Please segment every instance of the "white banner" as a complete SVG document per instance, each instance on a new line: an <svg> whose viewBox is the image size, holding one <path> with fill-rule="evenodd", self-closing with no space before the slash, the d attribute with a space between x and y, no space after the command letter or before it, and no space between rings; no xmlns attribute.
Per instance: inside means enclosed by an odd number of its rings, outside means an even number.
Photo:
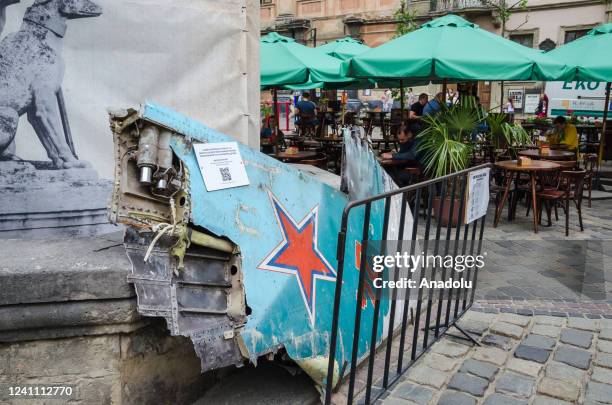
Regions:
<svg viewBox="0 0 612 405"><path fill-rule="evenodd" d="M102 178L113 178L113 157L112 138L108 128L107 107L134 106L147 100L171 107L252 146L258 147L259 87L258 42L259 36L259 4L252 0L93 0L101 9L101 14L44 23L31 22L45 13L67 16L68 12L59 10L65 0L23 0L6 8L6 23L1 38L25 30L41 32L47 35L53 52L45 62L45 54L36 62L37 66L27 63L22 67L27 70L35 67L42 71L43 77L27 73L24 81L45 80L50 88L61 84L65 101L65 110L78 157L89 162ZM47 160L47 152L24 114L20 119L15 139L16 147L15 155L24 160ZM27 33L22 33L24 40L4 44L10 48L42 46ZM89 0L68 1L74 8L86 7ZM62 64L66 67L63 81L54 69ZM14 73L0 64L0 74L9 75ZM34 4L36 8L26 16L26 10ZM14 97L22 97L16 88Z"/></svg>

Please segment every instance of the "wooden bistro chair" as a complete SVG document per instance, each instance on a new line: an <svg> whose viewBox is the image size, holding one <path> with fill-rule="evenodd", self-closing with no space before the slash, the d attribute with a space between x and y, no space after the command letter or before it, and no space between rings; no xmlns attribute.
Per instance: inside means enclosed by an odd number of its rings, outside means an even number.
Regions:
<svg viewBox="0 0 612 405"><path fill-rule="evenodd" d="M584 231L582 219L581 207L584 185L584 179L586 174L585 170L573 171L565 170L560 173L556 189L547 189L545 188L537 193L539 211L541 220L541 212L544 204L546 209L549 227L551 224L551 209L561 205L565 213L565 234L569 237L569 218L570 200L573 202L577 209L580 227L581 231Z"/></svg>
<svg viewBox="0 0 612 405"><path fill-rule="evenodd" d="M314 137L316 133L316 125L313 123L317 115L311 114L299 114L299 128L301 137Z"/></svg>
<svg viewBox="0 0 612 405"><path fill-rule="evenodd" d="M591 208L591 198L593 183L594 179L597 174L598 170L598 154L585 154L583 160L583 167L586 172L584 184L585 190L588 191L588 207Z"/></svg>

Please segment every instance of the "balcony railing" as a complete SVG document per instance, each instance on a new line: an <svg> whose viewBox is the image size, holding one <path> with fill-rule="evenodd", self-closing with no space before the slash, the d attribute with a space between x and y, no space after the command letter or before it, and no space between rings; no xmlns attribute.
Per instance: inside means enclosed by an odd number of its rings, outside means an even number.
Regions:
<svg viewBox="0 0 612 405"><path fill-rule="evenodd" d="M483 0L430 0L430 12L447 12L460 11L468 9L486 9L491 7Z"/></svg>

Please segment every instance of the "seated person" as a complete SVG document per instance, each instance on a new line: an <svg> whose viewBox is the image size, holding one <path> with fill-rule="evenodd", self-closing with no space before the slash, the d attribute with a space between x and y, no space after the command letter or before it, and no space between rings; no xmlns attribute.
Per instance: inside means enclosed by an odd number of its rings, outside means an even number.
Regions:
<svg viewBox="0 0 612 405"><path fill-rule="evenodd" d="M444 93L440 92L436 94L435 98L431 100L424 106L423 111L423 116L427 116L434 115L438 114L442 109L442 107L445 103L445 98Z"/></svg>
<svg viewBox="0 0 612 405"><path fill-rule="evenodd" d="M428 102L428 96L425 92L419 95L418 100L410 106L409 116L410 124L410 128L413 133L418 133L421 126L420 119L423 115L423 111L424 107Z"/></svg>
<svg viewBox="0 0 612 405"><path fill-rule="evenodd" d="M423 114L423 110L425 106L428 102L428 95L425 93L421 93L418 98L418 101L414 103L410 106L410 110L409 117L411 119L419 119Z"/></svg>
<svg viewBox="0 0 612 405"><path fill-rule="evenodd" d="M381 155L383 159L401 160L406 161L405 167L420 167L419 154L418 150L419 140L416 138L408 127L402 126L398 134L399 150L394 153L384 153ZM398 182L400 186L405 186L410 184L413 179L413 175L407 172L401 171L398 176Z"/></svg>
<svg viewBox="0 0 612 405"><path fill-rule="evenodd" d="M278 129L276 124L276 120L274 116L271 116L266 119L262 119L262 127L260 131L261 151L264 153L274 153L274 147L277 141L281 146L284 142L284 135L282 131Z"/></svg>
<svg viewBox="0 0 612 405"><path fill-rule="evenodd" d="M310 100L310 96L308 92L302 93L302 100L296 104L296 111L298 118L296 124L299 125L305 124L314 126L318 124L317 115L317 106L314 102ZM302 116L306 116L310 117L307 122L302 123Z"/></svg>
<svg viewBox="0 0 612 405"><path fill-rule="evenodd" d="M547 141L552 145L562 144L567 145L568 150L576 150L578 147L578 135L576 127L572 124L567 122L566 118L562 116L557 116L553 122L553 129L546 134Z"/></svg>

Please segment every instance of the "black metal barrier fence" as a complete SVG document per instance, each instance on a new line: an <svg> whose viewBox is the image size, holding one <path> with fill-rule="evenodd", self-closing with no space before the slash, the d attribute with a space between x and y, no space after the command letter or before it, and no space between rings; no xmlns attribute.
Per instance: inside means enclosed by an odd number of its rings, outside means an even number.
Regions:
<svg viewBox="0 0 612 405"><path fill-rule="evenodd" d="M361 332L370 337L365 392L361 391L365 405L374 402L401 377L428 348L454 326L468 339L477 344L469 335L458 326L457 322L473 303L478 271L467 268L463 277L472 281L471 289L459 287L433 293L427 292L425 298L422 287L407 291L401 301L396 299L394 290L390 303L387 332L377 347L381 300L381 288L375 288L373 321L368 330L361 325L362 303L368 270L366 269L367 259L365 247L368 241L372 204L384 200L382 240L386 240L390 226L391 197L401 196L401 213L397 224L398 240L410 239L410 255L414 254L417 239L425 252L432 250L434 254L445 255L471 254L480 256L486 215L468 224L463 222L469 173L479 169L492 168L492 164L484 164L449 175L363 199L350 202L344 209L338 240L338 264L333 313L325 401L326 405L331 403L333 393L343 384L348 404L352 404L356 397L355 388L356 377L359 369L361 374L365 372L365 359L360 367L358 355L358 345ZM337 384L333 385L335 360L337 354L341 297L343 293L343 278L347 228L350 214L358 207L364 207L363 233L355 311L348 386L346 391L345 363L341 368ZM378 371L382 360L383 376L373 389L374 365L378 356ZM404 235L407 209L411 210L413 217L411 235ZM439 270L441 280L446 279L447 268L443 266ZM441 219L446 209L449 219L444 226ZM402 310L401 319L397 313L398 325L395 324L397 310ZM411 316L412 333L409 333L409 311ZM412 312L411 304L416 300L416 309ZM456 221L453 225L453 215L456 211Z"/></svg>

